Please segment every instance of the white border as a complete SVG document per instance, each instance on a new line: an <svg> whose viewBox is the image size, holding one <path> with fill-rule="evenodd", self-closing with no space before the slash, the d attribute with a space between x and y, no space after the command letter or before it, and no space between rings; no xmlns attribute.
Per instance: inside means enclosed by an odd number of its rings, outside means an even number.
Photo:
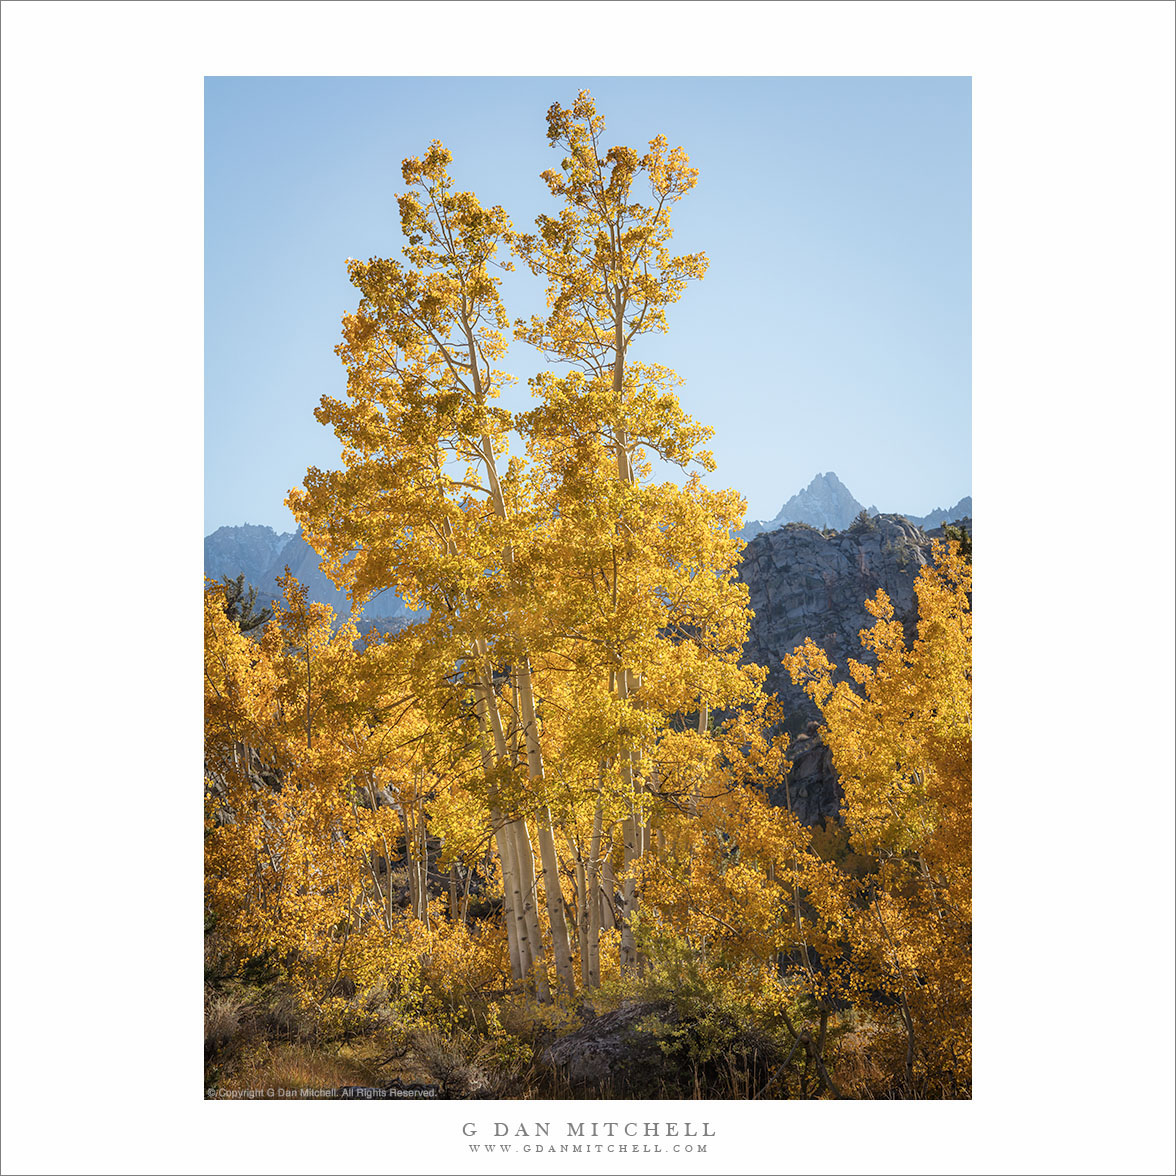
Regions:
<svg viewBox="0 0 1176 1176"><path fill-rule="evenodd" d="M256 1112L200 1101L198 949L190 937L199 879L194 770L199 754L199 638L191 585L199 581L202 306L202 77L207 74L912 74L974 75L975 129L975 497L978 521L976 810L978 899L976 1100L968 1104L705 1104L723 1147L703 1164L530 1162L534 1171L1171 1172L1172 863L1173 7L1162 3L417 3L10 3L3 5L3 683L4 1171L18 1172L507 1171L465 1159L458 1127L467 1119L563 1118L558 1104L385 1104L342 1131L337 1112L302 1103Z"/></svg>

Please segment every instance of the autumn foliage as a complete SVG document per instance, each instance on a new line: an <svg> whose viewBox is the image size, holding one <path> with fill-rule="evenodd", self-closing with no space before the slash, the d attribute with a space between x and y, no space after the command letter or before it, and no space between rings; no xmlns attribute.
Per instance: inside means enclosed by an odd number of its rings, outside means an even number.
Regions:
<svg viewBox="0 0 1176 1176"><path fill-rule="evenodd" d="M682 412L673 371L632 357L645 334L667 330L671 308L708 265L703 253L673 254L670 212L698 181L684 151L656 137L644 151L603 145L604 120L586 93L548 112L548 137L563 161L542 176L557 206L528 235L453 181L450 154L439 142L403 165L402 258L348 263L360 304L342 323L346 397L324 397L316 416L340 438L342 468L310 471L288 502L328 573L361 606L392 587L420 611L403 632L360 640L352 619L335 618L290 577L260 637L243 634L221 584L205 590L207 905L233 976L263 961L324 1040L442 1033L469 1043L481 1067L535 1065L541 1039L625 999L675 1001L674 1037L698 1073L755 1025L772 1071L748 1069L742 1096L966 1095L970 1079L970 568L952 543L919 578L919 635L910 646L883 595L870 604L878 623L862 637L870 656L843 682L811 642L788 661L821 710L846 799L837 833L810 830L766 797L787 770L787 741L762 668L739 664L751 614L737 574L743 501L702 484L710 430ZM514 256L547 285L547 315L514 323L513 334L551 365L529 379L535 407L517 414L500 407L510 324L498 287ZM836 1070L854 1049L869 1054L868 1081ZM658 481L653 459L682 472Z"/></svg>
<svg viewBox="0 0 1176 1176"><path fill-rule="evenodd" d="M915 583L919 609L918 634L909 648L885 592L866 604L877 623L861 635L872 664L849 662L856 689L845 681L833 686L830 662L810 638L786 663L824 713L827 740L844 788L843 825L851 848L874 864L864 878L838 877L834 888L813 890L817 917L841 949L841 987L847 998L878 1015L898 1006L902 1031L903 1072L908 1086L932 1081L950 1090L968 1085L971 1058L971 567L954 540L946 547L935 543L935 566L923 569Z"/></svg>

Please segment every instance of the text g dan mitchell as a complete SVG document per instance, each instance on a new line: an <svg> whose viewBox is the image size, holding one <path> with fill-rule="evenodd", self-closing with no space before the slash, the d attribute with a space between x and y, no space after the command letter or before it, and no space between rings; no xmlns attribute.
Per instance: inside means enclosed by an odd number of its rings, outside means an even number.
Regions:
<svg viewBox="0 0 1176 1176"><path fill-rule="evenodd" d="M673 1139L714 1138L713 1125L708 1122L642 1121L583 1121L554 1124L559 1138L559 1127L563 1127L562 1137L582 1139ZM510 1123L497 1121L489 1124L463 1123L462 1132L465 1137L483 1136L499 1139L534 1138L551 1138L553 1124L549 1122Z"/></svg>

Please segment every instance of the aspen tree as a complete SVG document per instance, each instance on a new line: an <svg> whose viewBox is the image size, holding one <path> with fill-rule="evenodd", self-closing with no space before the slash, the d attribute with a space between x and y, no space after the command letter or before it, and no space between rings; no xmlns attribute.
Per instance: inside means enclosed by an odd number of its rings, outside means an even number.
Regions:
<svg viewBox="0 0 1176 1176"><path fill-rule="evenodd" d="M441 144L403 165L408 192L399 198L406 263L378 259L349 265L362 302L345 321L339 353L348 370L348 401L324 397L317 418L333 427L344 446L342 471L312 471L288 502L329 572L359 602L392 586L430 614L421 624L446 642L472 693L484 764L484 818L496 841L506 894L505 917L516 979L533 975L541 996L546 953L536 903L542 893L552 957L562 989L575 992L575 970L562 890L556 827L602 848L619 838L620 889L604 894L603 861L585 862L584 890L618 904L626 965L637 961L631 926L640 901L640 874L663 799L650 791L660 735L683 713L735 704L752 686L737 661L748 622L747 591L735 581L742 502L735 493L709 491L695 474L684 485L652 483L650 457L713 470L705 429L681 410L670 370L631 361L628 349L644 334L665 329L665 310L706 267L703 254L670 256L670 209L696 181L684 152L656 138L645 155L620 147L596 154L602 123L586 94L568 111L549 111L549 139L570 151L562 172L544 176L566 206L557 217L540 217L538 235L515 239L505 214L454 188ZM512 419L493 403L510 378L495 366L504 354L506 317L492 270L507 240L548 283L551 314L517 332L573 368L565 377L545 372L531 381L539 406ZM500 467L512 426L527 452ZM602 758L614 767L595 789L588 781ZM636 180L649 187L648 203L640 203Z"/></svg>
<svg viewBox="0 0 1176 1176"><path fill-rule="evenodd" d="M631 927L639 902L639 877L655 806L647 788L660 721L651 677L675 678L665 653L652 648L668 627L677 641L693 623L686 597L703 598L705 580L730 624L720 654L742 644L737 614L747 606L731 576L739 546L725 535L743 509L736 497L710 493L695 477L684 488L649 485L648 453L683 467L695 463L713 470L713 460L701 447L711 432L684 414L673 391L679 378L667 368L631 361L630 350L643 335L667 330L666 310L707 267L705 254L671 255L670 209L694 186L698 175L680 146L671 150L663 136L651 140L645 154L626 146L603 146L604 121L586 90L568 110L555 103L548 112L548 140L564 153L560 166L542 176L561 206L557 214L539 216L536 233L516 237L515 250L547 284L548 315L516 323L516 334L572 369L565 377L546 372L531 383L542 404L521 423L536 465L549 471L547 493L559 506L551 540L574 562L559 586L568 599L551 610L562 614L560 630L586 647L593 644L607 653L597 671L607 678L615 705L611 708L623 844L622 961L627 968L638 961ZM692 529L710 563L690 553L684 531ZM686 588L682 568L692 564L698 585ZM687 523L676 536L673 523Z"/></svg>
<svg viewBox="0 0 1176 1176"><path fill-rule="evenodd" d="M392 709L382 687L385 676L354 648L358 634L350 623L335 629L329 606L308 603L303 588L288 575L283 582L285 598L259 641L248 640L224 614L223 587L205 592L205 744L208 814L206 841L206 887L208 903L241 952L287 960L290 978L307 1001L325 1000L366 928L387 929L387 914L371 892L381 893L372 871L373 858L397 836L391 810L356 806L357 780L389 780L389 753L367 721L373 710ZM383 650L370 661L389 661ZM307 662L316 668L308 683Z"/></svg>
<svg viewBox="0 0 1176 1176"><path fill-rule="evenodd" d="M327 473L312 469L288 502L329 572L359 600L394 586L433 612L433 624L448 626L455 640L455 656L474 662L474 687L496 774L487 780L492 811L512 768L494 683L494 654L510 661L522 705L522 730L534 792L550 933L560 982L574 991L574 975L548 811L542 801L543 765L527 655L508 613L496 608L494 577L511 578L514 543L499 464L509 419L493 402L508 377L493 365L505 352L505 317L492 271L499 245L511 230L502 208L484 208L470 192L456 192L447 170L451 154L435 142L422 159L406 159L402 172L409 190L399 198L406 264L381 259L350 263L352 281L363 294L358 312L345 318L340 355L347 367L349 404L325 396L316 416L333 427L344 445L345 470ZM533 849L523 815L489 812L488 819L497 829L504 884L510 891L517 964L542 970L543 948L534 901L536 886Z"/></svg>

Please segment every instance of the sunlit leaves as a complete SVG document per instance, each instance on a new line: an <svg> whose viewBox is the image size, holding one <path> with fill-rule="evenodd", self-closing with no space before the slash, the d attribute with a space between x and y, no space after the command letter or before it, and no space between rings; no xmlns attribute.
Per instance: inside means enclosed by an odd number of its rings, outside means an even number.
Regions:
<svg viewBox="0 0 1176 1176"><path fill-rule="evenodd" d="M871 661L849 663L857 689L845 681L834 685L829 661L810 640L785 663L821 708L826 722L824 733L845 791L844 819L852 850L878 863L859 891L829 895L825 916L843 929L854 965L853 992L867 1003L880 992L905 1003L912 1019L909 1031L922 1065L966 1079L970 1064L971 889L971 565L954 542L934 545L935 566L922 569L916 584L919 613L916 638L909 646L889 600L882 591L867 606L877 622L860 635Z"/></svg>

